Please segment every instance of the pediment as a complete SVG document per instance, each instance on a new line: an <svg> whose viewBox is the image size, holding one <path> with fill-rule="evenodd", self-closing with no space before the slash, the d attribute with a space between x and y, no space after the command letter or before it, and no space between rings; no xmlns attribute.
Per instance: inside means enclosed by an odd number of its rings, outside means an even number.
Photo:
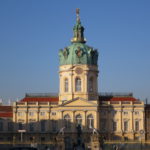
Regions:
<svg viewBox="0 0 150 150"><path fill-rule="evenodd" d="M90 107L96 107L97 105L96 101L91 101L83 100L85 99L78 97L80 98L78 98L71 100L68 101L62 104L61 106L75 107L80 107L84 106L85 108L85 106Z"/></svg>

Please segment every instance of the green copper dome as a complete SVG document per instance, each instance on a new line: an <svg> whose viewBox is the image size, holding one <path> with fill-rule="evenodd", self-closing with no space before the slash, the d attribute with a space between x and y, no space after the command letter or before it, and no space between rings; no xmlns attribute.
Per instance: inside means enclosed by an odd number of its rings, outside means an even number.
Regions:
<svg viewBox="0 0 150 150"><path fill-rule="evenodd" d="M71 39L72 44L69 46L65 48L60 50L59 53L60 65L82 64L93 65L97 65L98 55L98 53L96 49L95 51L92 47L88 46L85 44L86 42L84 38L84 28L81 24L79 16L79 11L77 8L77 20L75 25L73 29L74 33L74 36L72 40Z"/></svg>

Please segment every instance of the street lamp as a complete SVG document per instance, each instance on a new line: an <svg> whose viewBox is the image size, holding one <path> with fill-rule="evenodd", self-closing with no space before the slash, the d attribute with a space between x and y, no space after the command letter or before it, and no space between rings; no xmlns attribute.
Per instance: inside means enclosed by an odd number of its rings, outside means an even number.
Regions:
<svg viewBox="0 0 150 150"><path fill-rule="evenodd" d="M144 130L140 130L140 149L142 150L142 138L144 134Z"/></svg>

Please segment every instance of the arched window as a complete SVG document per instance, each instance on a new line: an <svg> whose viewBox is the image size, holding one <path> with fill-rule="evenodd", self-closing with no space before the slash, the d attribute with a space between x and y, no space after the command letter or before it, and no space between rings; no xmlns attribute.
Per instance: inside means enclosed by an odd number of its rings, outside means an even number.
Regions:
<svg viewBox="0 0 150 150"><path fill-rule="evenodd" d="M80 92L81 90L81 79L79 77L75 79L75 90L76 92Z"/></svg>
<svg viewBox="0 0 150 150"><path fill-rule="evenodd" d="M87 116L87 124L88 128L94 128L94 118L92 114L91 114Z"/></svg>
<svg viewBox="0 0 150 150"><path fill-rule="evenodd" d="M71 127L71 119L69 115L68 114L64 116L64 120L65 126L66 129L70 129Z"/></svg>
<svg viewBox="0 0 150 150"><path fill-rule="evenodd" d="M68 81L67 77L64 81L64 91L67 92L68 92Z"/></svg>
<svg viewBox="0 0 150 150"><path fill-rule="evenodd" d="M82 123L82 116L80 114L76 116L76 123L77 127L79 124L81 127Z"/></svg>
<svg viewBox="0 0 150 150"><path fill-rule="evenodd" d="M92 76L89 80L89 92L93 92L93 78Z"/></svg>

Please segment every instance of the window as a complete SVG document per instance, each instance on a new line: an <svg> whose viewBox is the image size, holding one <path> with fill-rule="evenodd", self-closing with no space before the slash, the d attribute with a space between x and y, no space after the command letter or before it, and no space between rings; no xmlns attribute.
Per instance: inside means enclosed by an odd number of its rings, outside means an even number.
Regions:
<svg viewBox="0 0 150 150"><path fill-rule="evenodd" d="M56 115L56 112L51 112L51 113L53 116Z"/></svg>
<svg viewBox="0 0 150 150"><path fill-rule="evenodd" d="M52 120L52 130L55 131L57 130L57 121L56 120Z"/></svg>
<svg viewBox="0 0 150 150"><path fill-rule="evenodd" d="M128 115L128 112L126 111L123 112L124 115Z"/></svg>
<svg viewBox="0 0 150 150"><path fill-rule="evenodd" d="M33 141L34 137L30 137L29 140L32 141Z"/></svg>
<svg viewBox="0 0 150 150"><path fill-rule="evenodd" d="M101 110L100 113L102 115L106 115L106 111L105 110Z"/></svg>
<svg viewBox="0 0 150 150"><path fill-rule="evenodd" d="M23 112L18 112L18 116L23 116Z"/></svg>
<svg viewBox="0 0 150 150"><path fill-rule="evenodd" d="M3 131L3 122L0 122L0 131Z"/></svg>
<svg viewBox="0 0 150 150"><path fill-rule="evenodd" d="M116 115L117 113L117 111L116 110L112 110L112 115Z"/></svg>
<svg viewBox="0 0 150 150"><path fill-rule="evenodd" d="M137 119L135 122L135 131L139 131L139 121Z"/></svg>
<svg viewBox="0 0 150 150"><path fill-rule="evenodd" d="M46 128L46 124L45 120L42 120L41 123L41 132L45 132Z"/></svg>
<svg viewBox="0 0 150 150"><path fill-rule="evenodd" d="M93 92L93 79L92 76L89 80L89 92Z"/></svg>
<svg viewBox="0 0 150 150"><path fill-rule="evenodd" d="M19 130L23 130L23 123L19 122L18 127Z"/></svg>
<svg viewBox="0 0 150 150"><path fill-rule="evenodd" d="M29 119L29 122L36 122L36 119Z"/></svg>
<svg viewBox="0 0 150 150"><path fill-rule="evenodd" d="M43 141L45 141L45 137L41 137L41 141L45 142Z"/></svg>
<svg viewBox="0 0 150 150"><path fill-rule="evenodd" d="M65 149L67 150L71 150L75 148L72 148L72 143L73 139L69 136L70 137L65 137L64 139L65 145ZM81 148L76 148L79 149Z"/></svg>
<svg viewBox="0 0 150 150"><path fill-rule="evenodd" d="M76 78L75 83L75 90L76 92L80 92L81 90L81 79L80 78Z"/></svg>
<svg viewBox="0 0 150 150"><path fill-rule="evenodd" d="M13 131L13 122L8 122L8 131Z"/></svg>
<svg viewBox="0 0 150 150"><path fill-rule="evenodd" d="M117 122L115 121L113 121L113 131L117 131Z"/></svg>
<svg viewBox="0 0 150 150"><path fill-rule="evenodd" d="M128 121L124 121L124 131L128 131Z"/></svg>
<svg viewBox="0 0 150 150"><path fill-rule="evenodd" d="M116 135L115 134L112 138L112 140L115 140L120 141L121 139L122 138Z"/></svg>
<svg viewBox="0 0 150 150"><path fill-rule="evenodd" d="M31 123L29 125L29 131L32 132L34 131L34 125L35 124Z"/></svg>
<svg viewBox="0 0 150 150"><path fill-rule="evenodd" d="M135 115L139 115L139 112L137 111L135 111Z"/></svg>
<svg viewBox="0 0 150 150"><path fill-rule="evenodd" d="M40 112L41 117L42 116L45 116L45 112Z"/></svg>
<svg viewBox="0 0 150 150"><path fill-rule="evenodd" d="M67 77L64 81L64 91L67 92L68 92L68 81Z"/></svg>
<svg viewBox="0 0 150 150"><path fill-rule="evenodd" d="M30 111L32 112L29 112L29 116L34 116L34 112Z"/></svg>
<svg viewBox="0 0 150 150"><path fill-rule="evenodd" d="M69 115L68 114L64 116L64 120L65 126L68 130L69 129L71 128L71 119Z"/></svg>
<svg viewBox="0 0 150 150"><path fill-rule="evenodd" d="M91 115L88 115L87 120L87 124L88 128L94 128L94 119L93 115L89 114Z"/></svg>
<svg viewBox="0 0 150 150"><path fill-rule="evenodd" d="M82 116L80 114L76 116L76 125L79 126L77 125L82 125Z"/></svg>
<svg viewBox="0 0 150 150"><path fill-rule="evenodd" d="M100 124L101 128L102 131L106 131L107 126L106 125L106 119L101 119L101 120Z"/></svg>

